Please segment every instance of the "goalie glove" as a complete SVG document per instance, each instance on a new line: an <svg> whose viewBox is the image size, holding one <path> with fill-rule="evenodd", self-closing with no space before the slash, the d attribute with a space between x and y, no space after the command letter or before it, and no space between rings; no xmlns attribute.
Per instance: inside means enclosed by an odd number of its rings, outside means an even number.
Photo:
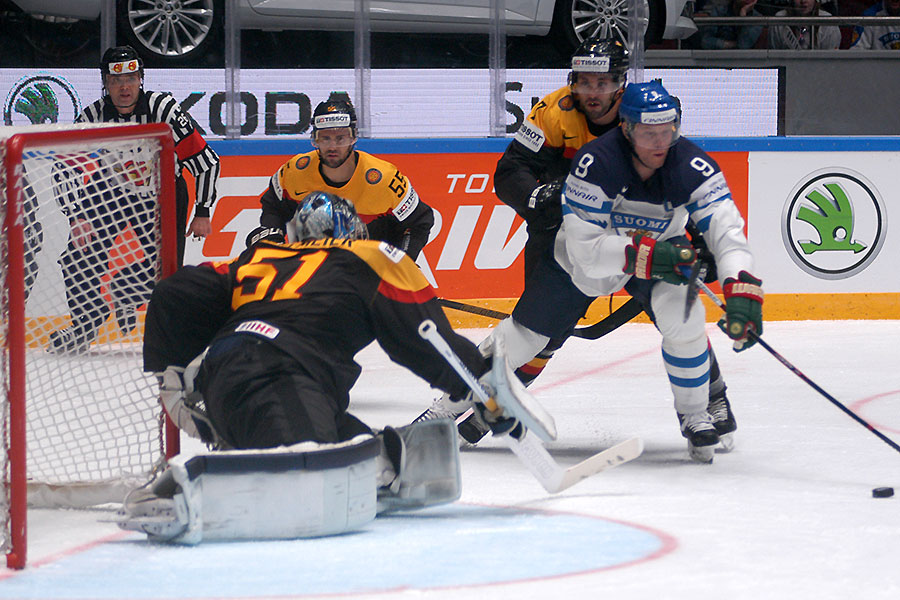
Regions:
<svg viewBox="0 0 900 600"><path fill-rule="evenodd" d="M527 220L529 224L537 228L548 230L553 229L562 222L561 203L561 197L564 186L564 181L553 181L538 186L532 191L527 204L528 211Z"/></svg>
<svg viewBox="0 0 900 600"><path fill-rule="evenodd" d="M635 235L632 240L632 244L625 248L625 263L623 272L639 279L650 280L660 280L675 285L687 284L691 266L696 262L696 251L689 245L659 241L645 236Z"/></svg>
<svg viewBox="0 0 900 600"><path fill-rule="evenodd" d="M724 281L723 288L726 304L725 314L717 324L731 339L735 340L734 349L737 352L747 349L755 343L755 338L749 335L750 330L759 336L762 332L762 306L764 295L761 286L762 282L747 272L742 270L738 275L738 279L728 278Z"/></svg>

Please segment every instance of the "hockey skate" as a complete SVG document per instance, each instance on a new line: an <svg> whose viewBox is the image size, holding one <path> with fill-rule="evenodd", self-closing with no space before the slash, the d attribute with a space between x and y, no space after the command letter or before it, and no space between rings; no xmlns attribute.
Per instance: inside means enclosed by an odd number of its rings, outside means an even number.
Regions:
<svg viewBox="0 0 900 600"><path fill-rule="evenodd" d="M711 416L707 411L685 414L678 413L682 434L687 439L689 453L692 460L703 463L712 463L715 449L720 440Z"/></svg>
<svg viewBox="0 0 900 600"><path fill-rule="evenodd" d="M61 355L74 354L78 355L86 353L89 349L91 343L96 336L96 333L91 333L76 325L72 325L55 331L50 333L48 346L46 348L47 352L54 354Z"/></svg>
<svg viewBox="0 0 900 600"><path fill-rule="evenodd" d="M411 422L414 423L438 419L451 419L456 425L459 436L459 446L461 450L473 447L479 441L490 431L490 427L479 417L472 407L472 402L465 400L455 402L450 399L447 393L435 399L430 407Z"/></svg>
<svg viewBox="0 0 900 600"><path fill-rule="evenodd" d="M726 396L723 394L710 400L706 411L710 414L720 442L718 449L723 452L732 452L734 445L734 433L737 428L736 421L731 410L730 404Z"/></svg>

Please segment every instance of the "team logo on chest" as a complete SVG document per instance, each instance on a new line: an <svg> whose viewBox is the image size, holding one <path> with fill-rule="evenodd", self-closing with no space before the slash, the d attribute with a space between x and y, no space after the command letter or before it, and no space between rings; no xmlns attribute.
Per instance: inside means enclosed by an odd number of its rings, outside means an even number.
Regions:
<svg viewBox="0 0 900 600"><path fill-rule="evenodd" d="M645 232L653 237L657 236L665 231L669 224L671 219L667 218L656 218L647 216L631 214L617 211L613 211L610 215L612 226L617 229L623 229L637 231L643 233Z"/></svg>
<svg viewBox="0 0 900 600"><path fill-rule="evenodd" d="M294 167L298 170L303 170L309 165L310 161L310 156L301 156L296 162Z"/></svg>
<svg viewBox="0 0 900 600"><path fill-rule="evenodd" d="M368 183L374 185L381 181L382 177L382 173L378 169L374 168L371 168L366 171L365 178Z"/></svg>

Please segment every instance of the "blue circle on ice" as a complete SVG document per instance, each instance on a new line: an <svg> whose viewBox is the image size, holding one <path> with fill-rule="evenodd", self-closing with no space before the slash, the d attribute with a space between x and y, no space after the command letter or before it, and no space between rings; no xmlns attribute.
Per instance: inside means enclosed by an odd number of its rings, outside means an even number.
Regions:
<svg viewBox="0 0 900 600"><path fill-rule="evenodd" d="M181 598L200 597L243 598L317 595L389 592L403 589L461 588L564 577L615 568L660 557L674 549L676 542L670 536L643 526L575 513L506 507L457 504L378 518L360 531L339 536L300 540L223 543L203 543L195 547L154 544L135 534L118 541L100 545L6 579L0 587L0 598Z"/></svg>

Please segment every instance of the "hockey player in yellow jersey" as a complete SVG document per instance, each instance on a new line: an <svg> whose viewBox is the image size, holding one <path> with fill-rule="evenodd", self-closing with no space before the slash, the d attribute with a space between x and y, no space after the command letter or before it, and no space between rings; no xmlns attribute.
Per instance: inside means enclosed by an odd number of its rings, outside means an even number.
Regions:
<svg viewBox="0 0 900 600"><path fill-rule="evenodd" d="M403 250L415 260L427 242L434 219L433 209L420 200L408 179L391 163L354 148L357 138L357 118L348 95L343 92L332 92L327 100L319 104L314 111L312 127L312 142L316 150L291 157L272 177L268 188L261 198L262 213L259 224L272 230L272 239L285 238L285 226L291 219L299 201L312 191L323 191L339 195L351 201L368 229L369 238L387 242Z"/></svg>
<svg viewBox="0 0 900 600"><path fill-rule="evenodd" d="M497 197L526 220L529 235L525 250L525 271L527 276L539 256L552 242L561 221L560 200L561 181L569 172L571 159L584 144L617 127L619 123L618 108L625 84L630 54L619 40L589 38L573 54L567 84L543 98L532 108L497 164L494 180Z"/></svg>

